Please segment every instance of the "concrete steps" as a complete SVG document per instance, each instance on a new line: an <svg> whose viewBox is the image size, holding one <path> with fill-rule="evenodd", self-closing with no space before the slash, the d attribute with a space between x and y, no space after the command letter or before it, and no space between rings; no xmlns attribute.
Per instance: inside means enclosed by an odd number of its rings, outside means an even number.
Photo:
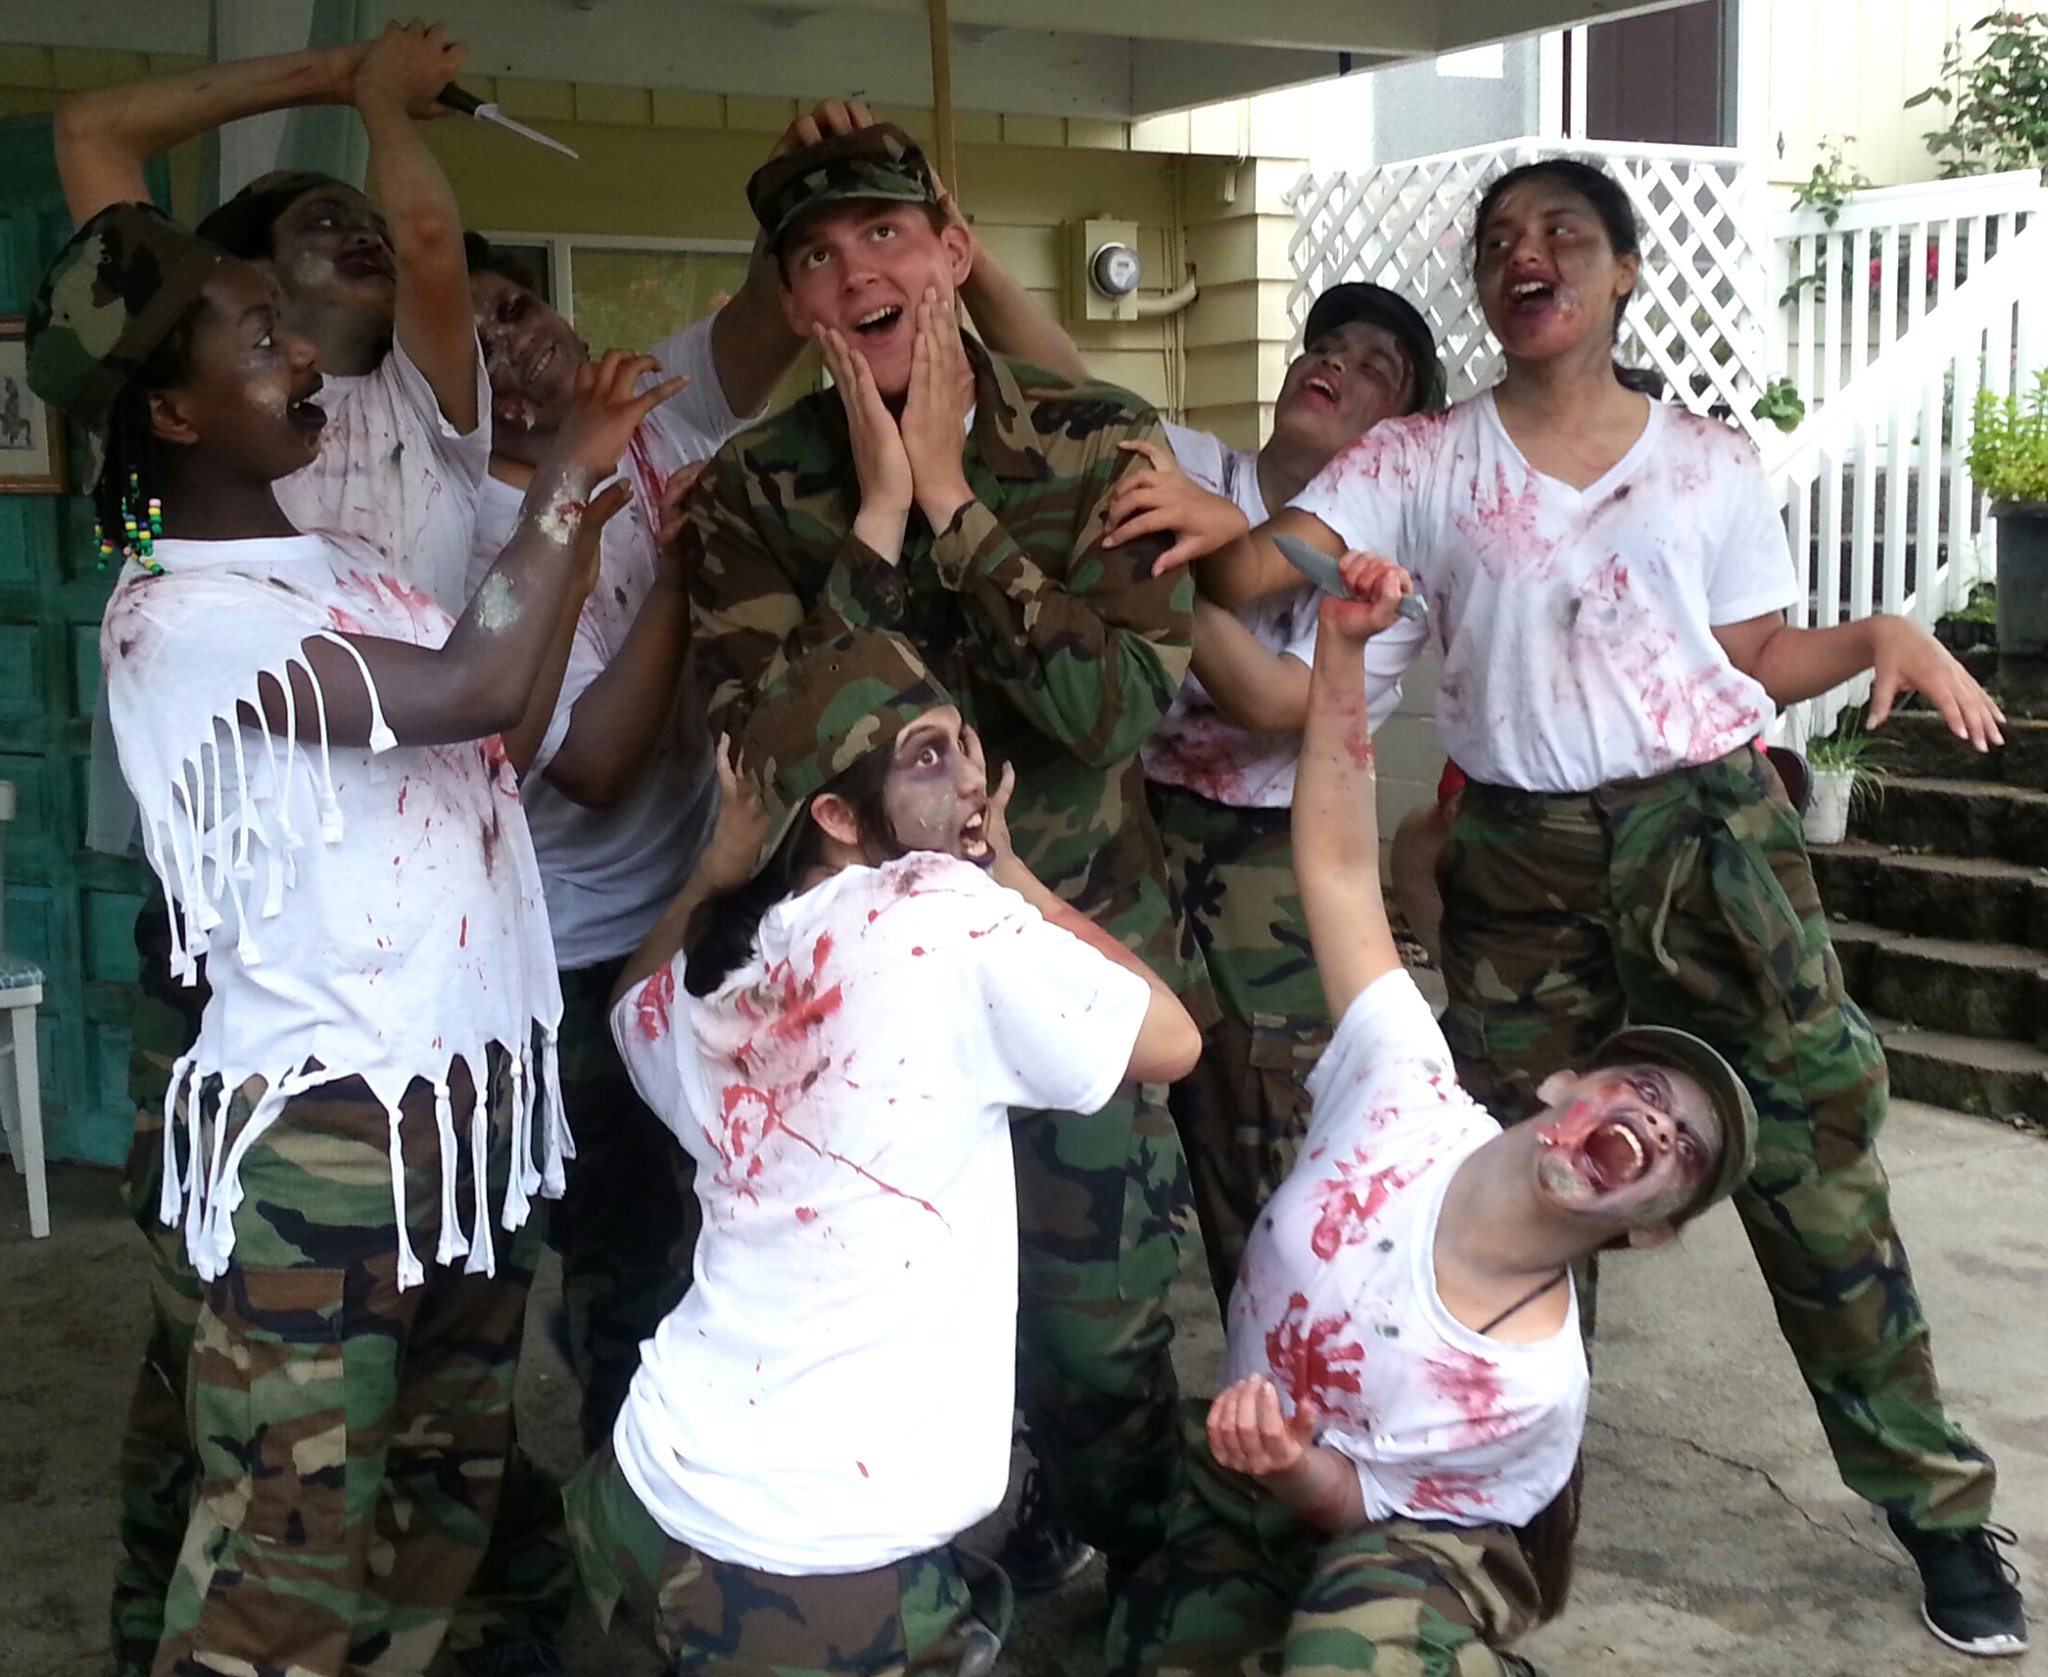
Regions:
<svg viewBox="0 0 2048 1677"><path fill-rule="evenodd" d="M2006 744L1981 754L1953 737L1938 716L1922 712L1896 715L1878 736L1892 741L1882 791L1853 810L1848 842L1811 849L1814 868L1849 992L1877 1023L1887 1054L1895 1094L2048 1129L2048 720L2015 718L2006 725Z"/></svg>

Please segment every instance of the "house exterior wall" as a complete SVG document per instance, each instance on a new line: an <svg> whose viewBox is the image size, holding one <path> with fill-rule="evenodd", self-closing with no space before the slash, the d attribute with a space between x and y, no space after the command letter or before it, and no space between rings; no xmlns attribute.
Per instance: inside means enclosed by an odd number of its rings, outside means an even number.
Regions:
<svg viewBox="0 0 2048 1677"><path fill-rule="evenodd" d="M1940 168L1925 146L1921 135L1943 123L1938 103L1906 111L1903 101L1934 82L1947 41L1986 13L1978 0L1750 0L1745 7L1763 11L1768 40L1765 155L1772 182L1789 185L1807 178L1818 159L1821 136L1856 136L1846 150L1847 161L1881 187L1935 178Z"/></svg>

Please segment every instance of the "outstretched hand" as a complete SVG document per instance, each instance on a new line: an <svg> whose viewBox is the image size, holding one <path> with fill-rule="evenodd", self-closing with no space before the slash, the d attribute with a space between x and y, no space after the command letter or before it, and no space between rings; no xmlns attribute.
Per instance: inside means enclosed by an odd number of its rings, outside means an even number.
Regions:
<svg viewBox="0 0 2048 1677"><path fill-rule="evenodd" d="M715 826L699 864L705 878L715 892L731 889L752 877L769 828L768 816L757 784L739 770L730 736L720 735L715 756L721 802Z"/></svg>
<svg viewBox="0 0 2048 1677"><path fill-rule="evenodd" d="M1262 1478L1290 1473L1299 1468L1314 1444L1318 1414L1313 1404L1303 1399L1290 1417L1282 1414L1278 1389L1266 1376L1252 1375L1226 1389L1213 1402L1206 1422L1211 1451L1218 1464L1230 1470Z"/></svg>
<svg viewBox="0 0 2048 1677"><path fill-rule="evenodd" d="M641 393L636 388L645 375L659 370L659 363L650 357L613 350L578 369L572 403L552 454L557 464L609 476L647 415L683 388L687 380L674 377Z"/></svg>
<svg viewBox="0 0 2048 1677"><path fill-rule="evenodd" d="M1143 463L1126 472L1112 487L1107 508L1104 546L1115 547L1148 535L1167 534L1174 540L1152 565L1155 576L1186 565L1225 546L1248 532L1249 518L1233 502L1200 486L1182 470L1170 450L1148 439L1131 439L1118 444L1121 450L1139 456Z"/></svg>
<svg viewBox="0 0 2048 1677"><path fill-rule="evenodd" d="M1899 692L1917 691L1940 712L1953 734L1982 751L2004 742L2000 726L2006 719L2002 711L1959 661L1922 626L1906 617L1873 618L1875 645L1872 688L1866 726L1877 727L1889 717Z"/></svg>

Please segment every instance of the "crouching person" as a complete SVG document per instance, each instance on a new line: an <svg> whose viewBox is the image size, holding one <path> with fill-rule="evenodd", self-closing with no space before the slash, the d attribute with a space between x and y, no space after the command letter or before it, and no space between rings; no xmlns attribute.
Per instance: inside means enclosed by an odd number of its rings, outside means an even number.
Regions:
<svg viewBox="0 0 2048 1677"><path fill-rule="evenodd" d="M1128 1079L1172 1080L1193 1066L1201 1039L1174 995L1129 952L1052 894L1017 859L1004 822L1012 774L991 794L978 739L905 641L880 631L847 629L768 674L738 751L758 798L721 762L726 802L705 860L624 973L612 1025L636 1087L694 1158L703 1219L692 1288L648 1342L611 1440L564 1491L578 1563L601 1616L634 1597L676 1670L779 1673L974 1669L992 1653L1002 1608L974 1601L950 1540L996 1508L1007 1485L1014 1380L1017 1236L1009 1109L1097 1112Z"/></svg>
<svg viewBox="0 0 2048 1677"><path fill-rule="evenodd" d="M1444 1037L1396 954L1382 901L1361 643L1391 622L1408 578L1390 563L1353 556L1344 563L1354 599L1324 601L1292 816L1300 894L1336 1034L1308 1083L1314 1109L1300 1158L1255 1228L1228 1312L1228 1389L1189 1423L1190 1471L1169 1520L1167 1547L1126 1587L1109 1629L1113 1674L1332 1669L1395 1677L1493 1677L1532 1669L1503 1647L1563 1606L1576 1518L1576 1466L1589 1386L1569 1265L1605 1245L1657 1246L1745 1177L1755 1112L1733 1071L1701 1041L1672 1029L1622 1030L1583 1067L1550 1078L1540 1121L1506 1130L1459 1088Z"/></svg>

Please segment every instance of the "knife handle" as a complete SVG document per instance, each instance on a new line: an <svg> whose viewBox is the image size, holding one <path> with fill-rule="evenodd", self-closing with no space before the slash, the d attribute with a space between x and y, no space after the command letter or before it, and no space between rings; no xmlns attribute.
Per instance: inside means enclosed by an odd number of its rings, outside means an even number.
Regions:
<svg viewBox="0 0 2048 1677"><path fill-rule="evenodd" d="M436 102L465 115L474 116L484 102L476 95L452 82L443 87L436 95Z"/></svg>

